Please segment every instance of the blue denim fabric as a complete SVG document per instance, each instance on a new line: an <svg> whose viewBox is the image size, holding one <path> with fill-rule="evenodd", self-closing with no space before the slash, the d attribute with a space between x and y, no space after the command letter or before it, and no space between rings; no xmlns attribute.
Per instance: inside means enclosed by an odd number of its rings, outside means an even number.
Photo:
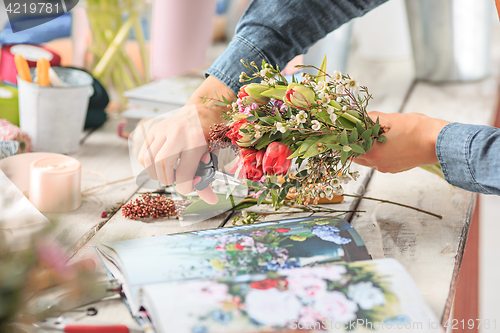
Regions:
<svg viewBox="0 0 500 333"><path fill-rule="evenodd" d="M253 0L238 24L235 37L224 52L207 71L206 75L212 75L225 84L236 93L243 84L238 82L239 77L242 71L250 72L240 63L240 59L255 61L259 66L263 58L269 63L284 68L287 63L297 55L305 53L314 43L353 18L360 16L388 0Z"/></svg>
<svg viewBox="0 0 500 333"><path fill-rule="evenodd" d="M436 143L436 152L446 180L453 185L474 192L500 195L500 129L492 127L475 125L469 125L457 123L451 123L444 127L439 134Z"/></svg>

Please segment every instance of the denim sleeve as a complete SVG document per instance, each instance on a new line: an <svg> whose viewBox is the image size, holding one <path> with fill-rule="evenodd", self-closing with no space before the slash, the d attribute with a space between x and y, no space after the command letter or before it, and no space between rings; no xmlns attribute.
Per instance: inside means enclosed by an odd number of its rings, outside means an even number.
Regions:
<svg viewBox="0 0 500 333"><path fill-rule="evenodd" d="M259 65L263 59L269 63L284 68L287 63L297 55L305 53L311 45L353 18L360 16L388 0L253 0L237 25L235 38L230 43L225 51L206 72L207 75L213 75L225 84L236 93L243 84L238 82L239 76L246 68L240 63L240 59L254 61Z"/></svg>
<svg viewBox="0 0 500 333"><path fill-rule="evenodd" d="M493 127L455 123L451 123L444 127L439 134L436 143L436 152L446 180L451 184L469 191L487 194L493 194L500 195L500 129Z"/></svg>

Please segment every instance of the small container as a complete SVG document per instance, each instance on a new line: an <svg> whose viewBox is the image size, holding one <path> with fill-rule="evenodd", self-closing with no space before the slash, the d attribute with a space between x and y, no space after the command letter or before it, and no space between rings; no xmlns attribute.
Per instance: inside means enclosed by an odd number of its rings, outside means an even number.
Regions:
<svg viewBox="0 0 500 333"><path fill-rule="evenodd" d="M493 1L481 0L406 0L406 6L411 38L417 79L435 82L462 81L470 81L482 79L490 73L490 53Z"/></svg>
<svg viewBox="0 0 500 333"><path fill-rule="evenodd" d="M54 67L55 73L68 85L64 87L44 87L23 80L18 77L20 125L22 130L28 133L32 139L33 150L38 152L71 153L78 150L83 130L88 107L89 99L93 92L92 84L94 79L84 71L68 68ZM32 69L31 73L33 78L36 69Z"/></svg>

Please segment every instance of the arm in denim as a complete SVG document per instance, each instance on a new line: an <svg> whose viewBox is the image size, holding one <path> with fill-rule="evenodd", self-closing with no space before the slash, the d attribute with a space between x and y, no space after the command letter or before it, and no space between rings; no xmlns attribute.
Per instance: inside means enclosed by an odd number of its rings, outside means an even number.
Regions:
<svg viewBox="0 0 500 333"><path fill-rule="evenodd" d="M453 185L474 192L500 195L500 129L492 127L475 125L469 125L457 123L451 123L444 127L439 134L436 143L436 152L446 180Z"/></svg>
<svg viewBox="0 0 500 333"><path fill-rule="evenodd" d="M255 61L259 66L262 59L271 64L284 68L287 63L297 55L306 53L309 47L332 31L353 18L360 16L388 0L253 0L238 24L235 37L224 52L207 71L206 75L213 75L236 93L243 84L238 81L241 72L246 70L250 74L240 62L240 59Z"/></svg>

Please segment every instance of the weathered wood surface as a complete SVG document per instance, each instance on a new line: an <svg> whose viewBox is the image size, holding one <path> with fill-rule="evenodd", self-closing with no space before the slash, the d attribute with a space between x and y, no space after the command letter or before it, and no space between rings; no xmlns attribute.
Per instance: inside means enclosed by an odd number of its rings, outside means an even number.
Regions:
<svg viewBox="0 0 500 333"><path fill-rule="evenodd" d="M354 219L353 224L367 244L368 249L373 258L392 257L400 261L410 273L426 300L444 324L448 318L450 312L474 203L474 196L469 192L453 187L440 178L421 169L415 169L401 174L383 174L375 171L369 184L365 195L400 202L443 215L443 220L403 208L366 200L362 200L357 209L367 211ZM492 71L490 76L484 80L469 83L435 84L420 82L415 84L403 108L402 113L417 112L433 117L465 123L491 125L496 112L500 68L498 64L500 59L499 49L495 42L492 63Z"/></svg>

